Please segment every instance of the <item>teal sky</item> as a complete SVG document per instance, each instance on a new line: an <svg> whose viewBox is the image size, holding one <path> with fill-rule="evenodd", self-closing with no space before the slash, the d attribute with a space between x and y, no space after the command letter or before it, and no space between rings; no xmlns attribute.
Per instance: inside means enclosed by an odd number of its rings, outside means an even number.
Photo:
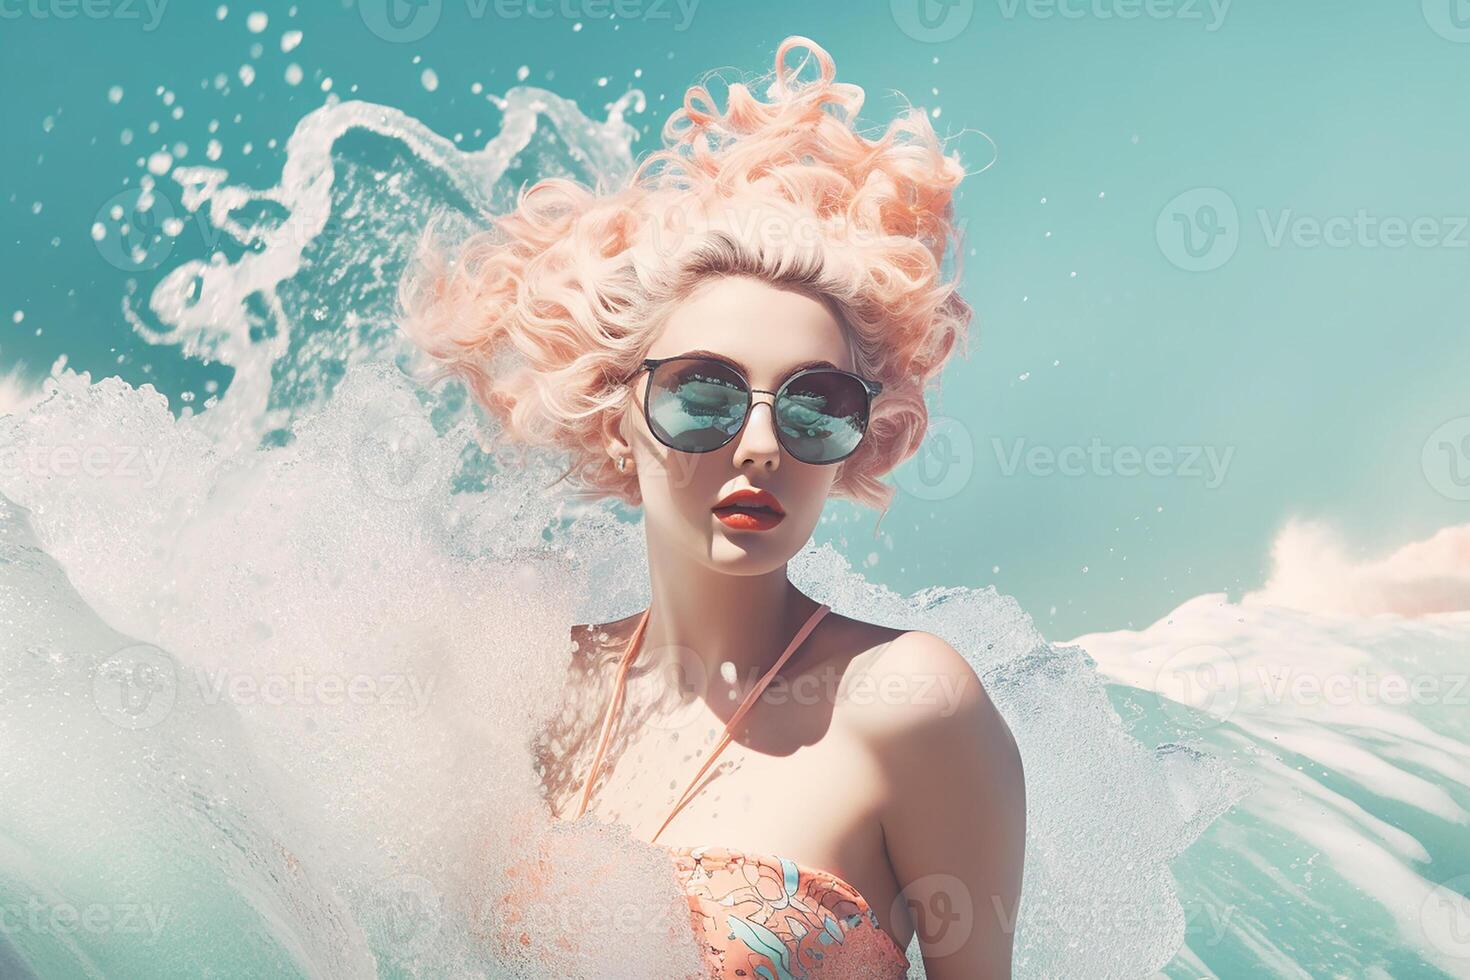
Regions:
<svg viewBox="0 0 1470 980"><path fill-rule="evenodd" d="M496 128L496 111L469 88L505 91L525 64L528 79L576 100L591 117L630 86L649 94L643 153L682 90L707 68L763 73L785 34L808 34L833 52L840 77L868 90L867 120L880 125L906 100L930 109L973 171L999 152L993 167L969 179L958 208L968 235L963 287L977 314L969 357L947 370L931 449L898 477L902 491L873 541L874 514L833 506L841 520L820 530L892 589L989 584L1015 596L1052 638L1150 622L1193 594L1258 586L1275 531L1290 517L1329 521L1369 555L1470 519L1470 398L1470 107L1470 5L1458 0L1373 4L1102 0L952 2L897 0L781 2L556 0L532 18L526 3L443 0L435 27L414 42L392 43L367 28L386 0L340 3L231 3L222 22L208 4L155 4L96 4L115 16L62 18L60 0L0 1L0 263L0 369L40 374L62 353L73 367L181 393L218 374L136 340L118 312L126 277L101 259L87 232L100 205L138 175L137 157L182 139L198 164L213 114L199 83L252 61L262 80L228 104L239 113L220 162L234 178L265 187L278 181L282 143L298 119L324 99L316 80L331 75L337 94L395 105L442 133ZM153 93L162 84L188 111L176 121ZM303 65L306 81L295 89L279 82L288 61ZM281 53L282 31L302 30L301 47ZM252 10L270 15L260 36L244 26ZM420 82L426 66L439 77L435 92Z"/></svg>

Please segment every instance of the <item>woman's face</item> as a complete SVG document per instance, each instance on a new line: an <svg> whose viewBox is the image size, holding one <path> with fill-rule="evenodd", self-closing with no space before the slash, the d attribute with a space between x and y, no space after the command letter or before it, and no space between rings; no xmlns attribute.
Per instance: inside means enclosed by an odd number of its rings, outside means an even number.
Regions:
<svg viewBox="0 0 1470 980"><path fill-rule="evenodd" d="M631 454L640 486L648 535L657 547L671 547L731 574L762 574L785 563L808 542L842 464L812 465L795 459L778 443L772 411L773 395L755 392L751 410L738 434L723 447L707 453L681 453L662 444L650 433L643 411L647 373L639 374L632 385L638 409L626 417L622 433L610 436L608 450L615 456ZM723 277L708 281L676 308L646 356L664 358L700 351L721 355L736 365L752 388L775 392L799 366L822 360L844 370L854 370L843 326L823 303L805 294L746 277ZM754 487L773 493L785 515L772 528L758 529L730 526L713 510L731 491Z"/></svg>

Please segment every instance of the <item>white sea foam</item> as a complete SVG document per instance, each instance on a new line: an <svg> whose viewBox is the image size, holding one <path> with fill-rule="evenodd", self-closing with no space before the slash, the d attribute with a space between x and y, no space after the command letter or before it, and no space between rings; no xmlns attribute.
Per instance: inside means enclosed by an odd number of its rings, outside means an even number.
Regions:
<svg viewBox="0 0 1470 980"><path fill-rule="evenodd" d="M1129 688L1158 695L1157 703L1131 692L1120 699L1155 723L1159 738L1179 738L1238 764L1257 787L1189 853L1181 869L1186 905L1206 901L1230 917L1221 942L1198 930L1189 936L1192 953L1207 963L1235 955L1234 942L1250 950L1248 958L1228 961L1241 970L1287 975L1282 963L1312 972L1439 971L1462 976L1470 967L1470 901L1464 897L1470 880L1454 877L1470 837L1470 603L1461 585L1470 575L1470 554L1462 546L1470 527L1449 528L1382 559L1352 560L1330 530L1290 525L1275 544L1276 565L1267 586L1235 603L1223 595L1197 596L1145 630L1087 635L1072 641L1092 654L1105 676ZM1313 910L1308 925L1289 920L1284 909ZM1204 871L1212 861L1231 869L1229 875Z"/></svg>

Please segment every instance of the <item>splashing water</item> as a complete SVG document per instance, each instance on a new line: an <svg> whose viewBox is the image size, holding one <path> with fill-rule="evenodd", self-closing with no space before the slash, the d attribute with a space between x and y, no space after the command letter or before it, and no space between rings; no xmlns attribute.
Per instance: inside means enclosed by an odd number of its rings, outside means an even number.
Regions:
<svg viewBox="0 0 1470 980"><path fill-rule="evenodd" d="M552 459L512 468L481 450L463 390L418 391L401 372L415 357L393 330L393 290L417 231L437 207L456 213L464 229L508 204L524 178L561 173L594 184L627 174L633 131L622 116L643 103L633 92L595 123L553 92L516 87L503 98L504 126L482 151L464 152L397 110L358 102L328 103L296 126L278 187L238 187L217 167L175 168L185 203L222 236L214 256L173 267L126 314L140 336L234 368L226 393L177 418L158 391L57 368L39 404L0 419L0 443L17 461L0 480L0 907L31 916L0 936L0 971L12 975L165 976L689 976L699 970L684 900L665 855L614 824L553 822L542 799L530 744L567 673L569 624L612 620L648 601L640 531L614 506L575 504L548 489L558 471ZM971 661L1014 730L1025 760L1030 805L1026 884L1016 939L1018 976L1138 977L1169 964L1189 927L1169 866L1246 788L1230 768L1176 743L1149 748L1126 731L1092 662L1080 648L1048 646L1016 603L990 589L943 588L903 598L867 581L828 545L793 558L792 581L833 608L942 635ZM528 901L527 862L539 869Z"/></svg>

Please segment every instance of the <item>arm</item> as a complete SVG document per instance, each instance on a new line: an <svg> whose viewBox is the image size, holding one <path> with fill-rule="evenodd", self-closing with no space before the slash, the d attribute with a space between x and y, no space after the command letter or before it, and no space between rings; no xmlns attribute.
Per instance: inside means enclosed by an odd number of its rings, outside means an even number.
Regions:
<svg viewBox="0 0 1470 980"><path fill-rule="evenodd" d="M890 789L881 821L889 858L920 943L928 979L1010 978L1013 940L1024 862L1025 794L1021 759L1012 734L967 661L941 638L925 632L909 632L896 639L875 671L895 696L881 698L883 731L879 750Z"/></svg>

